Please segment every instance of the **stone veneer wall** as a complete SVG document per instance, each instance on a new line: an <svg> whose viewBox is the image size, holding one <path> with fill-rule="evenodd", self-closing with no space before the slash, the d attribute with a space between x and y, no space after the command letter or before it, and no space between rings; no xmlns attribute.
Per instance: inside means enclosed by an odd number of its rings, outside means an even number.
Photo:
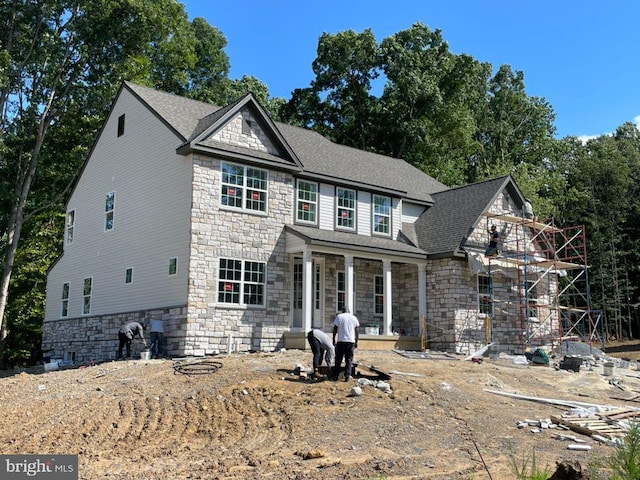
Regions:
<svg viewBox="0 0 640 480"><path fill-rule="evenodd" d="M392 329L395 333L400 329L404 330L405 335L413 336L420 336L420 314L418 284L418 266L410 264L392 264L393 296L392 314L393 318Z"/></svg>
<svg viewBox="0 0 640 480"><path fill-rule="evenodd" d="M115 360L119 343L118 332L122 325L131 321L137 321L143 324L147 324L151 318L161 319L164 325L165 348L167 353L172 356L184 354L185 345L183 332L186 325L186 306L130 312L109 315L78 317L45 322L44 326L46 343L42 345L42 350L54 349L54 351L45 355L55 359L64 359L66 353L76 352L76 362ZM142 343L137 339L132 346L132 359L142 348ZM149 341L148 329L145 333L145 339Z"/></svg>
<svg viewBox="0 0 640 480"><path fill-rule="evenodd" d="M430 261L427 270L427 333L428 345L430 349L459 353L464 353L484 343L484 320L477 315L477 284L474 276L470 274L466 259L445 258ZM461 335L464 341L460 342Z"/></svg>
<svg viewBox="0 0 640 480"><path fill-rule="evenodd" d="M269 138L261 127L259 122L252 116L248 108L245 107L235 118L231 119L223 129L215 133L211 138L215 141L244 147L273 154L278 156L278 152L271 142Z"/></svg>
<svg viewBox="0 0 640 480"><path fill-rule="evenodd" d="M285 238L282 225L291 223L291 212L293 211L294 183L291 175L276 171L269 171L268 194L268 215L220 209L219 194L221 187L221 162L217 159L195 157L193 175L192 237L189 271L188 304L185 349L185 354L196 355L208 354L226 350L228 337L232 335L232 344L243 351L252 350L272 351L283 346L283 333L289 330L290 320L291 265L289 257L285 252ZM219 305L217 301L218 269L220 258L266 262L266 306L239 308L232 305Z"/></svg>

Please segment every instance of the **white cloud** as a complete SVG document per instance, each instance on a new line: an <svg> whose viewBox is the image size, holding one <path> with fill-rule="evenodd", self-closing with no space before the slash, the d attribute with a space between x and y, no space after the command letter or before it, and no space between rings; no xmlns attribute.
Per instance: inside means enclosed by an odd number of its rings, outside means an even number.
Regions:
<svg viewBox="0 0 640 480"><path fill-rule="evenodd" d="M602 135L581 135L577 137L577 140L581 142L583 145L587 143L590 140L595 139L600 137Z"/></svg>
<svg viewBox="0 0 640 480"><path fill-rule="evenodd" d="M634 116L633 122L640 131L640 115L639 115L635 117Z"/></svg>

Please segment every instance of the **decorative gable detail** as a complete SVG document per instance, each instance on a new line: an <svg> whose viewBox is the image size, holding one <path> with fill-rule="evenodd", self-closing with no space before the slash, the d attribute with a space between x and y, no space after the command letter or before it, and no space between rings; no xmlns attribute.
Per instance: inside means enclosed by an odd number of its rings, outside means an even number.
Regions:
<svg viewBox="0 0 640 480"><path fill-rule="evenodd" d="M225 124L223 128L210 137L210 140L214 141L265 152L274 155L281 154L261 127L260 124L250 112L248 108L243 108L236 116Z"/></svg>

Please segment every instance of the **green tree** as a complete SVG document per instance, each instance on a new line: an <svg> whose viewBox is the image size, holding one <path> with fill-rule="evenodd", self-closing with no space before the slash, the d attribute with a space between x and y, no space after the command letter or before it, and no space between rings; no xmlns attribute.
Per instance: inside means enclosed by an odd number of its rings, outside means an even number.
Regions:
<svg viewBox="0 0 640 480"><path fill-rule="evenodd" d="M368 150L375 149L374 126L379 123L378 100L370 93L373 82L380 76L378 59L379 49L372 31L368 29L361 33L349 30L334 35L325 33L320 37L318 44L318 55L313 64L313 70L316 77L309 88L296 89L287 105L282 111L283 117L296 124L312 128L327 137L339 143L361 149Z"/></svg>
<svg viewBox="0 0 640 480"><path fill-rule="evenodd" d="M640 144L638 132L632 124L624 124L613 136L605 135L589 141L585 144L575 141L567 156L557 162L565 169L568 188L564 196L556 198L561 212L560 225L584 224L587 234L592 308L603 311L610 324L612 333L620 335L624 329L628 331L631 314L630 303L636 303L640 297L638 270L639 250L638 237L639 231L640 193L637 186L640 175Z"/></svg>
<svg viewBox="0 0 640 480"><path fill-rule="evenodd" d="M215 52L215 46L195 46L195 32L202 24L189 25L182 5L171 0L60 0L42 2L32 1L0 3L0 15L3 19L0 54L0 187L0 233L2 258L0 284L0 350L4 347L7 334L6 315L12 274L19 258L19 244L26 224L39 218L47 222L54 216L39 216L53 205L59 208L70 183L122 79L146 78L149 83L179 92L186 88L195 88L203 81L202 72L208 60L195 54L209 49L211 60L220 62L212 71L221 76L226 75L224 54ZM224 43L212 30L209 40ZM34 227L27 230L36 236L38 229Z"/></svg>
<svg viewBox="0 0 640 480"><path fill-rule="evenodd" d="M490 65L481 63L466 55L456 55L451 52L440 30L432 31L420 22L407 30L399 32L383 40L381 45L382 67L387 81L382 98L384 116L377 128L385 142L378 149L406 160L447 184L456 185L467 183L467 162L479 153L481 145L475 138L479 110L486 101L486 85L491 69Z"/></svg>

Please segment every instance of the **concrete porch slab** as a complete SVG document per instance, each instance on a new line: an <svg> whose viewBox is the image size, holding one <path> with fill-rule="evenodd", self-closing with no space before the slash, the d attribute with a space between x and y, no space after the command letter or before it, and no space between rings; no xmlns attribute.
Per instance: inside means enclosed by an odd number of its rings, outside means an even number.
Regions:
<svg viewBox="0 0 640 480"><path fill-rule="evenodd" d="M360 335L359 339L358 348L364 350L394 350L417 351L421 351L421 341L420 337L408 336L399 336L395 335L391 336L379 335ZM284 347L287 349L299 349L301 350L310 349L305 332L284 332ZM330 337L331 332L327 332Z"/></svg>

